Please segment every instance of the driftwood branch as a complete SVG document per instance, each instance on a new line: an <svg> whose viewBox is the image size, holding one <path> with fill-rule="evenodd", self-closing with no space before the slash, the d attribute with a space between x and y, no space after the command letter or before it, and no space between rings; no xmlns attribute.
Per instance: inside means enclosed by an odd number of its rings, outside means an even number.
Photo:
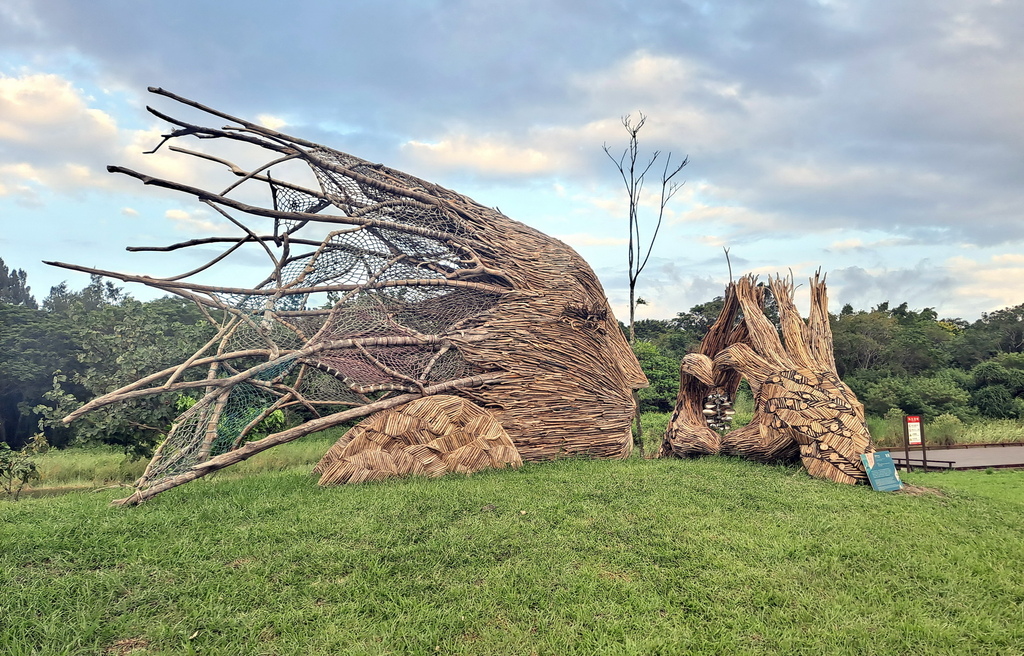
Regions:
<svg viewBox="0 0 1024 656"><path fill-rule="evenodd" d="M247 443L234 450L200 463L183 473L167 479L158 484L144 490L137 490L132 496L112 502L116 505L136 505L155 496L160 493L238 463L270 448L292 441L309 434L339 425L353 419L404 404L426 395L436 394L464 387L472 387L497 382L501 377L493 375L481 375L455 381L450 381L424 389L423 393L402 395L310 421L294 428L276 433L254 442Z"/></svg>

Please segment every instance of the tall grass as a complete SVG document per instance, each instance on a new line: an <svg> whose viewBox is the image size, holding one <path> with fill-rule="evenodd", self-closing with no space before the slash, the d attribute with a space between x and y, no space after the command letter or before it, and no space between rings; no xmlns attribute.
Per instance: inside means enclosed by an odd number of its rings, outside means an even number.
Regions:
<svg viewBox="0 0 1024 656"><path fill-rule="evenodd" d="M52 449L33 458L38 462L41 479L32 486L36 488L94 488L131 483L142 475L148 460L130 460L121 451L108 447L89 447L60 450ZM343 434L344 430L332 429L305 437L260 453L216 475L222 477L240 477L263 471L281 471L291 469L309 469L317 462L331 445Z"/></svg>
<svg viewBox="0 0 1024 656"><path fill-rule="evenodd" d="M965 422L952 415L941 415L933 419L924 421L924 433L927 444L940 446L958 444L1003 443L1024 442L1024 424L1021 420L975 419ZM889 448L902 447L904 442L903 423L903 413L898 410L891 410L885 417L867 416L867 425L877 446Z"/></svg>
<svg viewBox="0 0 1024 656"><path fill-rule="evenodd" d="M1024 421L1020 420L1002 419L1004 420L992 420L973 422L966 425L961 439L963 443L999 443L1024 442Z"/></svg>

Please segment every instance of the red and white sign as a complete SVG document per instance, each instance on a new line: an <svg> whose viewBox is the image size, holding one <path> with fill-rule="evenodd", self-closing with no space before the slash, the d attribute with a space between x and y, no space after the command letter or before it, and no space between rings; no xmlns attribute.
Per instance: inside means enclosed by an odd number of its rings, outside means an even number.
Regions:
<svg viewBox="0 0 1024 656"><path fill-rule="evenodd" d="M921 416L906 416L905 420L908 439L908 443L911 445L922 445Z"/></svg>

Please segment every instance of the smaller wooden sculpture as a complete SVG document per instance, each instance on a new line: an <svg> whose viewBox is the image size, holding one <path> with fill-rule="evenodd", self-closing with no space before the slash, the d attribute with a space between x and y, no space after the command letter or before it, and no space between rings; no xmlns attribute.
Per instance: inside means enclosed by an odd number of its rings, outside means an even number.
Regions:
<svg viewBox="0 0 1024 656"><path fill-rule="evenodd" d="M771 278L767 288L777 302L782 335L764 314L765 287L757 285L755 276L746 276L728 287L724 305L719 317L702 342L699 352L686 355L682 361L680 393L658 456L691 457L719 453L769 462L801 459L810 475L849 484L868 481L859 455L874 450L864 419L863 407L852 392L839 378L835 366L824 279L817 274L811 279L811 314L805 322L794 305L792 279ZM746 378L755 398L754 418L747 426L722 434L709 426L704 412L709 399L734 398L741 379Z"/></svg>

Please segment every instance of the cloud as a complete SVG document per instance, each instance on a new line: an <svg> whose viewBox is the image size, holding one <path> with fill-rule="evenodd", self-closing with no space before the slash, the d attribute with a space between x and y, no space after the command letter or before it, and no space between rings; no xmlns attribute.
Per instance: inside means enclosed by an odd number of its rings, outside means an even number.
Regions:
<svg viewBox="0 0 1024 656"><path fill-rule="evenodd" d="M959 301L978 312L989 312L1006 307L1020 305L1024 300L1024 256L1017 253L994 254L986 260L976 260L961 256L950 258L946 263L947 268L956 274L956 283L952 292Z"/></svg>
<svg viewBox="0 0 1024 656"><path fill-rule="evenodd" d="M88 190L120 189L124 179L107 174L105 167L111 161L143 168L166 175L188 178L185 168L164 152L144 159L142 153L160 142L159 130L122 130L110 113L90 106L88 97L67 79L54 74L25 74L18 77L0 75L0 171L5 179L0 195L13 195L41 202L46 192L77 193Z"/></svg>
<svg viewBox="0 0 1024 656"><path fill-rule="evenodd" d="M484 136L476 137L463 134L449 136L435 143L409 141L401 147L413 161L439 169L461 169L492 176L521 176L555 173L558 169L558 156L554 153L545 152L539 148L518 146L504 139Z"/></svg>
<svg viewBox="0 0 1024 656"><path fill-rule="evenodd" d="M79 149L108 141L117 133L114 119L105 112L87 107L79 91L73 88L70 82L55 75L37 74L17 78L0 76L0 141L9 147L58 148Z"/></svg>
<svg viewBox="0 0 1024 656"><path fill-rule="evenodd" d="M261 125L272 130L278 131L283 127L287 126L288 124L286 120L282 118L267 114L261 114L256 117L256 122Z"/></svg>
<svg viewBox="0 0 1024 656"><path fill-rule="evenodd" d="M20 30L30 34L40 35L44 34L44 23L33 11L32 0L8 0L0 6L0 15L9 24Z"/></svg>
<svg viewBox="0 0 1024 656"><path fill-rule="evenodd" d="M846 303L857 309L869 309L884 301L897 302L907 302L911 308L933 307L943 316L951 312L958 313L963 306L955 300L953 291L959 283L948 267L935 267L930 261L922 260L909 267L883 267L868 269L857 266L838 268L828 271L829 294L832 301L831 310L835 311Z"/></svg>
<svg viewBox="0 0 1024 656"><path fill-rule="evenodd" d="M215 190L224 167L167 152L144 157L168 128L152 124L141 108L144 85L157 83L214 107L277 127L288 117L288 131L474 194L524 198L514 217L592 248L595 266L608 276L609 294L621 295L621 272L607 264L602 229L623 214L621 183L600 145L619 151L627 141L619 117L639 110L649 115L640 146L690 156L686 185L670 206L655 257L703 260L725 244L745 253L753 270L819 260L833 268L836 294L871 304L898 292L965 314L1001 301L983 291L987 272L1014 271L1015 263L989 259L1024 250L1024 77L1024 9L1017 3L908 0L896 11L884 0L753 3L562 1L407 3L315 3L302 12L250 7L246 24L234 20L238 4L186 1L125 12L119 2L9 0L0 9L0 39L11 62L0 90L0 196L22 208L97 189L149 197L160 192L103 171L108 162ZM978 297L958 293L947 262L970 249ZM346 39L308 39L310 11L320 26L346 25ZM705 268L679 265L676 274L707 278ZM664 296L685 304L690 298L671 291L667 276ZM200 10L207 19L197 24L177 20Z"/></svg>
<svg viewBox="0 0 1024 656"><path fill-rule="evenodd" d="M884 248L903 246L909 246L915 243L915 240L904 238L890 238L882 239L866 242L860 238L850 238L833 242L828 246L828 250L837 252L854 251L862 253L879 249Z"/></svg>
<svg viewBox="0 0 1024 656"><path fill-rule="evenodd" d="M193 234L207 236L221 232L225 228L225 224L210 220L209 215L204 211L189 212L181 209L173 209L165 211L165 218L169 219L177 230Z"/></svg>

